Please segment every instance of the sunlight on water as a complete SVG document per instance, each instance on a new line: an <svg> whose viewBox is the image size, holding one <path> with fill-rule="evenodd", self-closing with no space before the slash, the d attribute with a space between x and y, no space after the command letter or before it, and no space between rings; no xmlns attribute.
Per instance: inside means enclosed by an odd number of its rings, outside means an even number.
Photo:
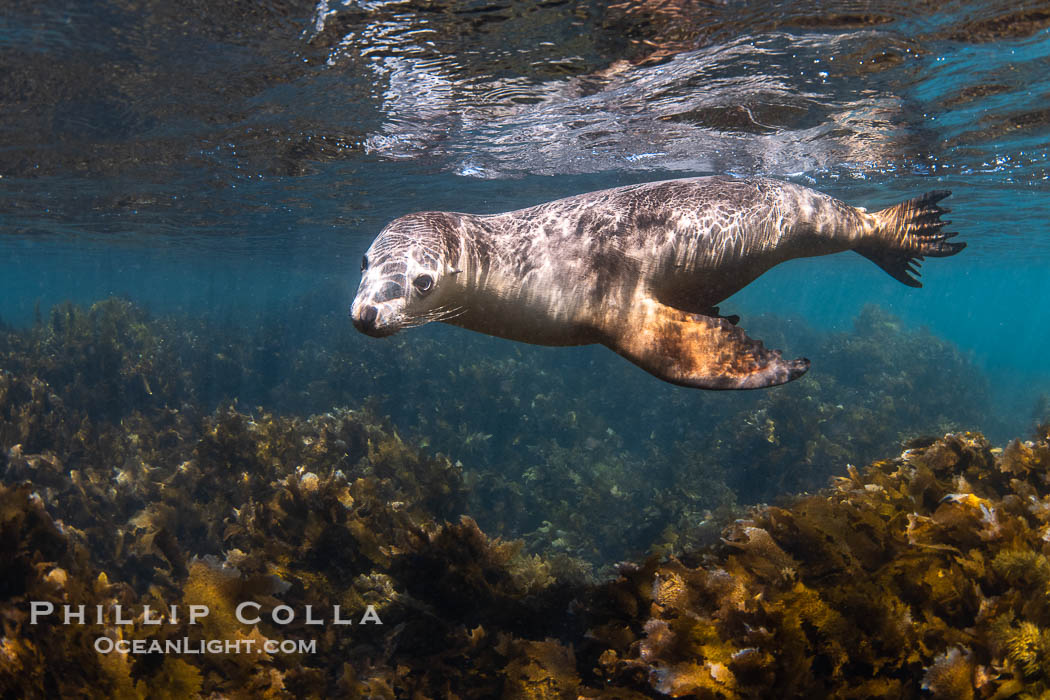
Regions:
<svg viewBox="0 0 1050 700"><path fill-rule="evenodd" d="M843 3L830 10L823 3L587 2L321 2L223 4L11 3L0 28L0 47L9 52L2 95L0 167L0 319L19 325L30 323L39 309L69 299L87 302L118 293L157 309L248 319L257 310L286 317L304 295L327 313L345 315L363 250L386 221L413 210L505 211L584 191L661 178L717 173L788 178L874 210L931 189L952 188L953 227L970 246L956 259L928 263L925 290L905 290L864 260L822 260L784 265L728 302L749 316L767 313L797 317L819 329L846 329L871 300L959 345L987 372L1015 432L1027 426L1031 402L1050 387L1040 352L1048 343L1046 269L1050 256L1048 189L1050 20L1007 3ZM480 340L487 352L504 353L503 346Z"/></svg>

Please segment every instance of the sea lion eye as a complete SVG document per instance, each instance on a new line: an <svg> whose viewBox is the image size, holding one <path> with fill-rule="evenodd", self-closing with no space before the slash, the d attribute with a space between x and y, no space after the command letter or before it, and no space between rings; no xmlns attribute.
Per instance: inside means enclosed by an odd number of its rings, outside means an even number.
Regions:
<svg viewBox="0 0 1050 700"><path fill-rule="evenodd" d="M361 271L363 272L368 268L369 264L368 256L366 255L362 257Z"/></svg>
<svg viewBox="0 0 1050 700"><path fill-rule="evenodd" d="M416 276L413 281L413 285L419 292L424 294L430 291L433 286L433 279L430 275L424 274Z"/></svg>

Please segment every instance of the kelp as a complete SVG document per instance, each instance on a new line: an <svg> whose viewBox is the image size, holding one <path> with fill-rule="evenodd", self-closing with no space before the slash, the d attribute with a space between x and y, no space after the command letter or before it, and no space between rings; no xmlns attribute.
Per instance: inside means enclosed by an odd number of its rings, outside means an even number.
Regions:
<svg viewBox="0 0 1050 700"><path fill-rule="evenodd" d="M987 380L956 347L923 329L908 329L902 321L877 306L867 305L858 313L851 331L827 334L810 333L805 345L814 365L807 376L780 391L763 393L751 407L723 413L713 432L719 437L706 443L707 459L733 467L727 482L742 501L771 500L776 494L817 489L846 464L865 464L885 454L886 448L923 435L938 435L978 424L999 430L994 417L986 413L989 392ZM787 345L787 323L765 318L770 327L761 330L769 346Z"/></svg>
<svg viewBox="0 0 1050 700"><path fill-rule="evenodd" d="M92 645L97 636L162 642L185 637L191 641L302 638L314 631L302 617L307 605L331 622L337 605L354 621L370 606L392 627L407 613L389 575L393 560L413 551L418 559L443 536L440 523L464 509L461 471L445 458L422 455L365 413L342 410L304 420L261 414L251 417L227 407L194 421L171 410L155 415L155 423L139 415L118 425L94 423L83 414L46 399L51 389L40 380L25 381L6 373L0 376L0 404L5 416L6 438L49 439L53 451L27 453L21 443L3 444L0 526L4 548L3 609L9 616L0 668L0 691L69 696L88 692L110 697L156 697L163 688L181 687L190 694L206 686L211 693L250 690L282 696L297 685L324 688L323 674L288 655L225 654L151 662L151 658L97 653ZM506 586L525 590L549 579L549 566L523 555L518 544L492 547L495 565L514 565ZM235 605L244 600L258 602L264 614L280 604L293 604L299 615L291 624L240 625ZM375 651L378 641L327 634L320 653L332 662L351 648ZM180 620L154 626L145 621L144 605L164 614L174 606L183 610ZM51 603L56 613L44 623L29 625L30 601ZM88 624L61 624L63 605L86 606ZM208 606L210 613L199 626L189 623L185 612L192 605ZM38 427L45 418L74 429L40 436ZM130 625L113 624L113 605L133 612ZM93 624L96 605L106 610L103 624ZM464 525L465 539L485 537Z"/></svg>
<svg viewBox="0 0 1050 700"><path fill-rule="evenodd" d="M515 344L487 345L471 333L430 327L379 341L360 336L342 314L310 312L322 300L300 299L294 319L258 316L229 321L194 317L154 316L124 299L107 299L86 308L65 304L43 313L33 328L0 332L0 366L29 380L36 377L51 388L41 401L56 401L95 422L168 421L167 440L222 406L250 414L317 415L348 403L389 419L406 442L454 456L469 482L467 511L488 533L524 538L531 549L553 551L594 564L641 556L649 549L673 553L715 540L720 526L735 516L735 504L773 500L780 494L818 489L846 463L865 464L906 439L991 423L983 408L989 404L984 379L956 348L926 332L912 330L876 306L863 310L850 333L823 334L772 318L753 318L753 331L773 346L805 348L815 366L804 379L773 391L735 394L692 392L658 382L602 348L537 349ZM45 412L39 426L20 425L42 435L39 444L14 436L8 442L36 454L50 445ZM257 459L231 453L233 461L269 469ZM626 522L610 514L631 512ZM632 410L614 410L614 399ZM276 451L264 459L281 461Z"/></svg>
<svg viewBox="0 0 1050 700"><path fill-rule="evenodd" d="M61 319L3 337L0 379L0 695L13 696L184 697L245 694L266 697L903 697L982 698L1039 697L1050 690L1050 429L997 449L976 432L912 440L900 456L857 469L842 464L830 488L747 510L734 505L727 474L710 455L734 452L683 440L641 457L593 411L551 417L552 436L519 445L530 466L521 482L466 467L399 432L373 408L333 409L303 419L227 402L208 408L194 379L205 336L143 317L132 307L113 302L88 312L66 309ZM154 643L313 641L311 652L144 654L101 653L98 639ZM625 525L611 513L629 513L651 545L651 556L596 569L624 547L597 543ZM537 507L545 518L524 540L492 536L484 521L513 523L516 509ZM778 399L758 399L766 408L740 429L783 444ZM141 374L154 390L118 407L90 398L92 383L116 393ZM634 470L650 467L674 476L672 486L657 480L639 497ZM110 359L98 366L84 360L98 332L111 336ZM38 354L66 330L84 352ZM941 366L958 361L950 348L916 335ZM86 624L61 624L65 605L86 606ZM55 613L30 625L31 602L51 603ZM210 615L193 625L187 613L193 605L207 605ZM236 607L246 600L257 620L241 622ZM874 331L862 346L894 333L872 321ZM529 375L517 370L504 376L514 386ZM778 454L778 465L789 465L794 448ZM383 624L361 623L370 610ZM184 342L192 351L163 354ZM293 619L276 621L286 605Z"/></svg>
<svg viewBox="0 0 1050 700"><path fill-rule="evenodd" d="M782 696L889 697L918 696L923 688L939 698L1038 696L1050 690L1050 616L1046 538L1050 528L1050 444L1013 442L1006 450L995 450L977 433L955 434L835 480L833 488L795 500L789 507L763 507L724 531L724 548L692 567L673 559L625 573L613 586L637 598L624 625L643 619L640 635L618 639L606 681L631 678L638 668L656 671L653 687L672 696L733 697Z"/></svg>
<svg viewBox="0 0 1050 700"><path fill-rule="evenodd" d="M955 433L837 478L830 488L777 506L760 506L727 527L716 545L620 567L616 578L600 583L570 559L530 554L520 542L489 538L472 519L453 515L465 504L458 469L445 459L425 456L364 414L344 411L302 420L243 415L227 407L157 444L140 423L79 430L45 456L6 445L0 503L5 628L0 673L3 693L147 697L242 692L271 697L340 693L363 696L552 697L919 697L1038 697L1050 688L1050 567L1045 544L1050 527L1050 444L1044 439L994 448L977 433ZM96 652L96 637L154 641L315 639L314 653L126 656ZM59 613L35 626L28 621L31 600L106 608L104 625L59 624ZM147 625L143 605L158 611L206 604L211 614L198 626L185 619ZM83 444L85 434L95 434L93 444L125 446L123 474ZM384 625L333 626L334 605L354 619L371 606ZM7 375L8 394L27 397L23 417L33 412L33 385ZM241 601L256 601L259 620L243 625L234 614ZM279 625L269 616L282 604L296 611L294 620ZM133 617L124 625L110 618L117 603ZM308 606L327 621L314 627L303 616ZM442 499L429 498L435 482L447 487ZM69 445L83 451L63 461Z"/></svg>

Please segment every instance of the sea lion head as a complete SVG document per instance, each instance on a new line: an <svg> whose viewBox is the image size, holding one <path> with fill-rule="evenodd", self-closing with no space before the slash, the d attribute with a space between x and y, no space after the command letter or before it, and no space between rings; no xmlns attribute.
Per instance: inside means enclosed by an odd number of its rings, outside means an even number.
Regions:
<svg viewBox="0 0 1050 700"><path fill-rule="evenodd" d="M374 337L389 336L404 328L449 318L461 310L450 302L455 285L455 277L459 272L451 263L455 248L447 214L439 212L426 212L402 217L392 222L380 232L362 259L362 279L350 311L353 324L359 331Z"/></svg>

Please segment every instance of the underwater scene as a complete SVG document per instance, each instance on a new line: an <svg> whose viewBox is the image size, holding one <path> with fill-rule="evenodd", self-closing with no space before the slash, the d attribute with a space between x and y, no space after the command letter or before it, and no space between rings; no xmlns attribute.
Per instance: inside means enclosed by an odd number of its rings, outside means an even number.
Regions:
<svg viewBox="0 0 1050 700"><path fill-rule="evenodd" d="M571 0L6 0L0 37L0 698L1050 698L1050 2Z"/></svg>

